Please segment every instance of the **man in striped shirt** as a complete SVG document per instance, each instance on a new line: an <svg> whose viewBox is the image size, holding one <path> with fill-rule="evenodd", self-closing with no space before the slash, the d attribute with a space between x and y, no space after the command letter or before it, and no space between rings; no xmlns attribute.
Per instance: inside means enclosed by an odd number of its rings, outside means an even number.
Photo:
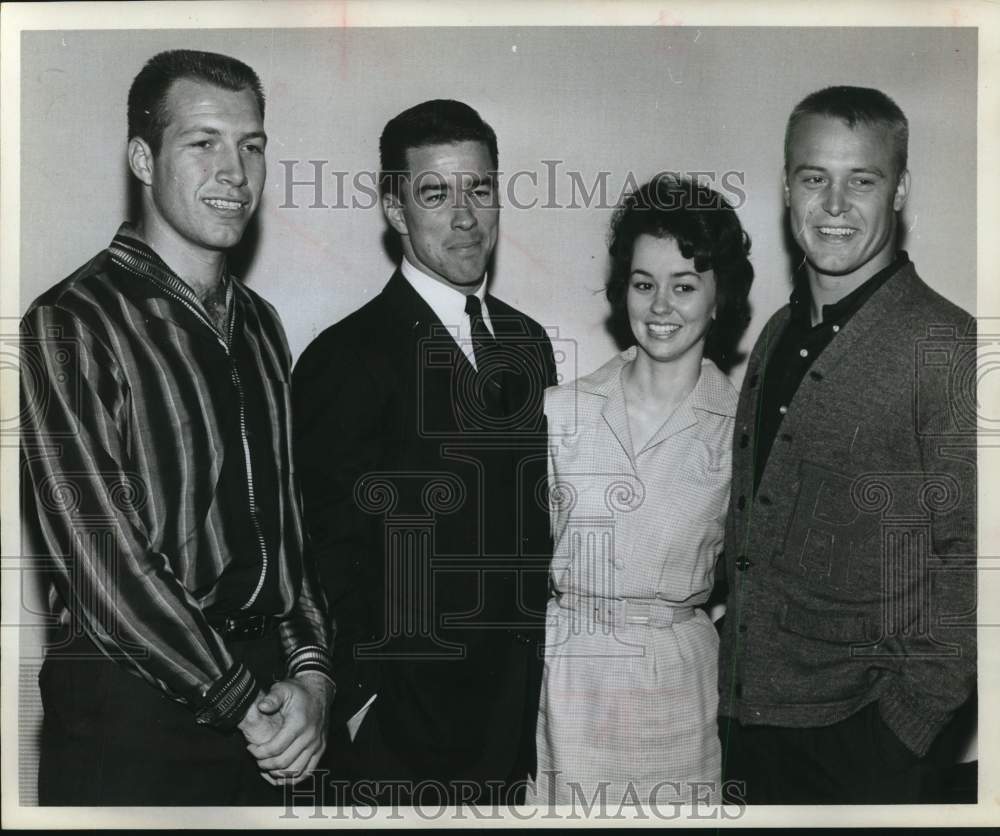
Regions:
<svg viewBox="0 0 1000 836"><path fill-rule="evenodd" d="M58 624L39 678L45 712L38 791L41 804L280 804L282 787L309 776L325 748L327 710L334 691L329 674L330 633L324 596L303 554L299 504L291 461L288 387L291 358L274 308L228 274L225 252L238 243L259 202L265 175L262 89L254 70L227 56L182 50L157 54L138 74L129 93L128 162L141 192L141 219L122 226L108 248L32 303L22 322L22 469L26 527L32 552L43 556Z"/></svg>

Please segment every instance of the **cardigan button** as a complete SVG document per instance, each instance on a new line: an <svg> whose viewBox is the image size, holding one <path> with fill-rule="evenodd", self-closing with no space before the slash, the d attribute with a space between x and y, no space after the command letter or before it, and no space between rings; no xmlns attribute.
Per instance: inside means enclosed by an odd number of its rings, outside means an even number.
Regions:
<svg viewBox="0 0 1000 836"><path fill-rule="evenodd" d="M737 560L735 564L736 568L740 571L746 571L753 565L751 561L747 559L745 555L743 555Z"/></svg>
<svg viewBox="0 0 1000 836"><path fill-rule="evenodd" d="M741 449L745 449L749 443L749 435L744 432L741 436L739 444Z"/></svg>

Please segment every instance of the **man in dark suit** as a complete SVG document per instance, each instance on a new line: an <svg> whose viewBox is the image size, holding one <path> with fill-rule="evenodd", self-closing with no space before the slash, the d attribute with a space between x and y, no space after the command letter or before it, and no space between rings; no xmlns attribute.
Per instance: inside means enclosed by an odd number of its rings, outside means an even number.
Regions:
<svg viewBox="0 0 1000 836"><path fill-rule="evenodd" d="M495 133L471 107L456 101L434 100L413 107L388 122L380 141L382 205L388 222L400 237L403 261L379 296L323 333L305 351L294 372L295 450L305 503L307 529L334 614L336 699L329 768L353 784L348 800L358 803L510 803L523 797L525 779L534 769L534 734L540 676L547 572L551 549L545 501L545 428L542 393L555 379L552 345L540 325L486 292L486 271L497 240L499 208L496 191L498 156Z"/></svg>

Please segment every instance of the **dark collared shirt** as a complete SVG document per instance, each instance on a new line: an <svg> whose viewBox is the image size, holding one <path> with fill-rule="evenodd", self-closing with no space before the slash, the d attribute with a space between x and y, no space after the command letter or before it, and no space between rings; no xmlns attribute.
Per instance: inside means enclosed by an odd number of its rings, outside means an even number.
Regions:
<svg viewBox="0 0 1000 836"><path fill-rule="evenodd" d="M834 304L822 306L822 322L814 326L811 321L812 299L807 280L799 281L790 298L791 318L768 361L761 380L760 395L761 399L754 460L755 470L754 491L758 487L772 446L784 416L802 380L816 358L830 343L851 318L880 287L909 260L905 251L900 251L892 263Z"/></svg>
<svg viewBox="0 0 1000 836"><path fill-rule="evenodd" d="M222 332L213 325L193 290L124 225L107 250L35 301L22 321L22 451L35 508L26 517L51 570L51 601L63 624L87 634L103 652L198 712L199 722L226 727L239 721L259 687L246 667L234 660L210 622L222 616L277 615L290 676L308 669L328 674L331 637L322 592L303 554L299 501L291 464L289 383L291 358L275 311L255 293L228 278L229 320Z"/></svg>

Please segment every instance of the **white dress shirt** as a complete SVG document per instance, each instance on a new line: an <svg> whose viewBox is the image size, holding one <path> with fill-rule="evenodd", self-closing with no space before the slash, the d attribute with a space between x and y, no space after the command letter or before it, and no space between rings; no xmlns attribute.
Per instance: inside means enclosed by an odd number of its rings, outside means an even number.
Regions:
<svg viewBox="0 0 1000 836"><path fill-rule="evenodd" d="M470 317L465 311L466 295L459 291L430 276L409 262L404 255L400 268L402 275L430 307L452 336L471 364L476 367L472 338ZM487 277L485 277L475 292L481 303L483 320L490 333L495 335L485 300Z"/></svg>

